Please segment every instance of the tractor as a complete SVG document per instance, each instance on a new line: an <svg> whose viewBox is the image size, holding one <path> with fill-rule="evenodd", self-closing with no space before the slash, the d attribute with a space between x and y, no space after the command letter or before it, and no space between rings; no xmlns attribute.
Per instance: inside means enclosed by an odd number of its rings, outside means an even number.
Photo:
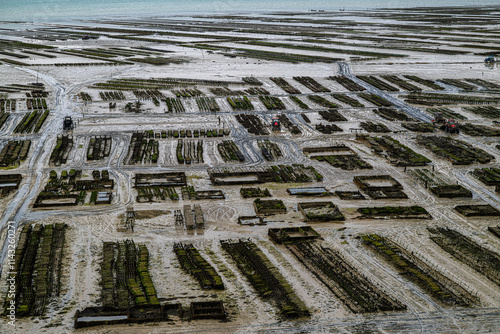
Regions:
<svg viewBox="0 0 500 334"><path fill-rule="evenodd" d="M486 67L491 69L494 68L496 66L498 66L499 59L498 55L491 55L484 59L485 68Z"/></svg>
<svg viewBox="0 0 500 334"><path fill-rule="evenodd" d="M458 122L457 124L454 119L449 119L445 122L443 131L450 133L454 133L458 134L459 132Z"/></svg>
<svg viewBox="0 0 500 334"><path fill-rule="evenodd" d="M492 64L498 61L498 57L495 55L491 55L489 56L483 61L487 64Z"/></svg>
<svg viewBox="0 0 500 334"><path fill-rule="evenodd" d="M63 130L72 130L74 127L73 121L71 117L69 116L68 116L64 118L63 126Z"/></svg>
<svg viewBox="0 0 500 334"><path fill-rule="evenodd" d="M272 119L271 126L273 131L279 131L281 127L280 126L280 122L279 117L272 117Z"/></svg>
<svg viewBox="0 0 500 334"><path fill-rule="evenodd" d="M438 112L434 113L434 119L432 119L432 123L437 127L439 127L439 129L449 133L459 133L459 129L458 124L454 119L445 119L443 116L442 112Z"/></svg>

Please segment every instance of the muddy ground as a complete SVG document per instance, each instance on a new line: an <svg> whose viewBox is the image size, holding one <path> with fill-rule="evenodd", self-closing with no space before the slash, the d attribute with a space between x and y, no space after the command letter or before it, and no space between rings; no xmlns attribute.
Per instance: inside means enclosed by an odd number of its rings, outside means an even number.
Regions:
<svg viewBox="0 0 500 334"><path fill-rule="evenodd" d="M299 63L240 57L226 57L219 51L204 51L191 45L201 38L161 36L173 44L118 39L108 35L95 40L72 39L51 41L36 38L29 41L65 49L149 47L165 51L164 57L188 57L189 63L155 66L142 64L105 66L54 66L55 63L89 62L86 58L60 54L55 60L34 56L26 62L33 66L0 65L0 85L25 84L39 80L51 94L47 99L51 113L39 134L13 135L12 130L27 111L24 92L9 93L7 97L17 99L17 109L0 130L0 148L9 140L23 138L33 140L28 159L14 169L0 170L0 174L21 173L24 177L19 189L0 200L3 231L0 242L5 246L7 221L15 221L19 229L24 224L65 222L68 226L60 297L53 298L44 316L18 319L13 329L1 318L0 331L7 333L72 333L75 311L100 304L100 265L103 242L130 239L147 245L150 253L150 272L161 302L188 304L192 301L222 299L228 314L227 321L207 320L186 321L176 320L152 324L116 325L76 330L83 333L323 333L335 332L420 333L442 332L499 333L500 287L465 264L456 260L430 240L427 227L439 225L455 229L496 254L500 254L500 240L486 229L500 222L494 217L465 218L453 209L456 205L489 204L500 209L500 194L491 186L485 186L470 173L474 168L499 167L500 153L495 147L498 139L460 134L452 136L491 154L495 159L483 165L456 166L416 142L416 133L404 129L400 122L385 120L371 111L376 107L327 77L344 75L394 103L399 110L428 123L433 116L425 113L426 106L407 105L397 96L407 92L386 93L357 79L355 75L415 75L434 81L444 78L478 78L500 84L497 67L484 67L483 56L473 54L493 48L499 25L484 25L475 21L464 29L460 23L470 18L468 13L449 14L453 24L432 29L426 22L422 31L404 30L405 36L398 29L403 11L334 14L268 15L235 18L245 30L204 32L228 37L257 38L271 42L303 44L299 33L310 20L324 19L311 26L313 31L331 33L327 40L346 44L358 35L360 46L313 43L322 47L382 52L406 55L402 58L359 59L360 55L253 45L252 49L343 58L341 63ZM283 246L272 244L267 235L268 228L307 225L296 204L309 201L332 201L346 218L344 222L310 224L322 235L326 246L339 250L353 266L392 296L407 305L407 311L355 315L343 304ZM214 96L221 109L218 113L200 112L194 98L182 98L186 113L165 113L166 104L143 100L140 113L125 113L125 104L137 101L131 89L122 91L127 99L111 110L107 101L102 101L94 84L112 79L137 78L185 78L236 82L251 76L258 78L271 95L282 98L286 111L268 111L257 96L249 96L255 110L250 112L260 117L270 135L252 136L238 121L226 97ZM220 245L220 240L251 238L278 269L310 310L311 318L283 322L274 306L262 300ZM274 199L282 199L288 212L265 217L266 226L242 226L237 223L238 216L255 216L253 198L242 199L239 185L213 186L208 174L216 168L251 169L293 164L312 166L323 176L323 181L307 183L270 183L254 185L269 189ZM389 238L414 254L479 298L480 304L470 308L443 306L419 287L402 276L378 255L363 245L358 235L375 233ZM392 132L387 135L433 161L426 168L442 174L453 184L460 184L473 192L473 198L444 199L436 197L406 172L407 168L393 166L356 137L360 122L384 123ZM49 178L49 171L81 169L87 179L95 169L108 171L115 182L112 204L34 209L32 205ZM179 165L176 158L177 138L160 138L158 163L125 165L131 135L138 131L196 130L230 129L229 137L203 137L203 164ZM167 172L186 172L188 185L198 190L223 190L225 200L169 200L137 204L134 177L136 173ZM289 195L285 189L300 187L325 187L330 192L359 190L352 180L357 175L391 175L402 185L408 199L342 200L336 196L309 198ZM334 123L344 130L326 136L315 129L315 124L326 123L317 112L324 109L306 97L314 92L294 80L293 76L309 76L333 92L345 93L363 102L365 108L354 108L331 98L328 93L315 93L339 104L338 110L348 120ZM173 251L173 244L178 241L193 243L219 273L226 287L224 291L201 290L196 281L182 270ZM302 152L303 148L331 146L345 144L374 169L343 170L310 158ZM359 207L422 205L432 216L431 220L357 219ZM70 115L77 125L71 132L74 142L67 163L57 167L49 164L49 157L62 130L62 119ZM174 211L181 210L185 204L200 204L204 213L205 229L192 234L175 226ZM224 26L235 29L235 22L215 16L203 19L186 17L160 20L159 30L173 28L160 25L182 20L186 30L199 24L216 29ZM112 136L111 154L103 160L87 161L86 154L90 136ZM226 139L233 140L246 158L244 163L225 163L216 145ZM302 92L297 95L310 108L301 110L269 77L282 77ZM283 112L302 132L294 136L286 129L271 131L271 118ZM278 145L284 155L274 161L266 161L258 146L258 139L267 139ZM465 105L447 106L469 118L474 124L498 127L489 119L462 110ZM96 23L100 27L139 29L144 22L129 20L114 24ZM211 40L208 36L205 42L218 47L250 47L243 41ZM133 232L125 230L125 211L132 207L137 213ZM449 55L418 50L435 46L466 53ZM0 284L0 303L5 296L7 272L3 268ZM288 36L282 26L301 27L296 36ZM334 36L334 30L356 21L358 25ZM374 35L396 41L386 43L362 39ZM208 84L197 84L206 97L214 97ZM94 101L85 103L76 95L82 91L90 94ZM444 94L458 93L458 87L442 84ZM228 89L239 90L253 87L248 84L228 84ZM479 90L470 94L497 96L498 91ZM285 19L279 29L269 19ZM165 96L175 97L171 89L160 89ZM306 123L299 113L305 113L312 123ZM11 32L11 38L21 39L18 33ZM439 130L433 135L450 136ZM497 13L482 14L495 19ZM417 17L428 18L423 10ZM70 29L51 24L54 29ZM6 263L4 246L1 260ZM430 89L417 83L425 92Z"/></svg>

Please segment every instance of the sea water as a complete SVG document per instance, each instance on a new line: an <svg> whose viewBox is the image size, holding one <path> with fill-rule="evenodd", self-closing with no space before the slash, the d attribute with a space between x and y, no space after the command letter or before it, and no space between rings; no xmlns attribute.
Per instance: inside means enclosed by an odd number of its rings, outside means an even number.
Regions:
<svg viewBox="0 0 500 334"><path fill-rule="evenodd" d="M373 8L393 8L455 6L474 6L499 5L500 0L422 0L418 1L410 0L337 0L241 0L50 0L0 0L0 21L25 21L32 22L69 21L76 19L92 19L124 17L141 17L154 16L159 17L177 15L182 15L222 13L260 13L270 11L297 11L320 10L363 10Z"/></svg>

